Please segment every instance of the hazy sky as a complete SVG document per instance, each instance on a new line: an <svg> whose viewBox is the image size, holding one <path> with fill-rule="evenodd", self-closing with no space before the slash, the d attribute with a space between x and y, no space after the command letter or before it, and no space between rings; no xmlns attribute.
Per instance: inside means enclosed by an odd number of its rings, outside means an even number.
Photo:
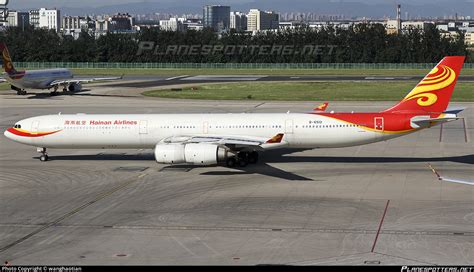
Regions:
<svg viewBox="0 0 474 272"><path fill-rule="evenodd" d="M440 16L457 14L474 16L474 0L98 0L10 0L9 9L28 10L41 7L61 9L62 15L107 14L121 12L129 12L133 14L142 14L158 12L179 14L190 13L202 13L202 5L209 4L215 4L230 5L233 10L245 11L251 8L269 9L281 12L293 11L300 12L314 12L322 14L342 14L350 16L393 16L396 3L402 4L402 14L408 13L414 16Z"/></svg>
<svg viewBox="0 0 474 272"><path fill-rule="evenodd" d="M9 6L12 8L22 9L40 6L51 7L80 7L82 8L86 6L95 7L118 4L133 3L143 2L156 3L162 3L166 4L183 2L183 5L189 1L177 0L99 0L101 1L93 0L82 0L80 1L74 0L11 0ZM454 1L450 0L384 0L312 0L313 4L322 3L335 2L339 3L344 2L359 2L369 4L385 4L406 3L414 5L421 4L428 4L454 2L474 2L474 0ZM206 2L214 3L217 2L224 4L239 4L251 2L257 2L259 1L247 0L210 0ZM292 1L288 1L288 7L291 7Z"/></svg>

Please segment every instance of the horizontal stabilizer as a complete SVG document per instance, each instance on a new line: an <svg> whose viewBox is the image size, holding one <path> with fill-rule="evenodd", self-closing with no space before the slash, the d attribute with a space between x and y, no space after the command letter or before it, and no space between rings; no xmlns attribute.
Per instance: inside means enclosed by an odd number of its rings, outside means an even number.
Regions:
<svg viewBox="0 0 474 272"><path fill-rule="evenodd" d="M452 114L457 114L463 111L464 109L465 111L465 108L459 107L452 107L454 108L449 108L444 111L443 113Z"/></svg>
<svg viewBox="0 0 474 272"><path fill-rule="evenodd" d="M437 123L454 121L460 119L460 117L447 117L443 118L433 118L422 120L416 120L411 122L421 127L430 126L437 124Z"/></svg>

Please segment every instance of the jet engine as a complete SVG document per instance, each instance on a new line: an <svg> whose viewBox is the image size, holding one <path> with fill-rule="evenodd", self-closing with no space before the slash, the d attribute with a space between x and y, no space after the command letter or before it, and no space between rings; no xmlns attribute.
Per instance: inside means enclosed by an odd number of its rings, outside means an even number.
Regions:
<svg viewBox="0 0 474 272"><path fill-rule="evenodd" d="M228 150L217 145L212 144L190 143L188 144L157 144L155 148L155 159L158 163L171 164L184 163L188 163L198 165L209 165L216 164L221 161L224 161L228 156Z"/></svg>
<svg viewBox="0 0 474 272"><path fill-rule="evenodd" d="M82 89L82 84L79 82L75 83L73 83L69 84L68 89L69 91L74 92L81 91Z"/></svg>

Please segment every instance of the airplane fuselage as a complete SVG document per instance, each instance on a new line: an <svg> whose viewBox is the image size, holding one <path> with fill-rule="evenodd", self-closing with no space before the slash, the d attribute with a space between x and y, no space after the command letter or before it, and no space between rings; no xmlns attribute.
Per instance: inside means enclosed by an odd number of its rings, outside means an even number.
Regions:
<svg viewBox="0 0 474 272"><path fill-rule="evenodd" d="M371 143L386 140L405 135L421 128L411 127L410 118L415 115L403 114L371 113L291 113L243 114L180 114L90 115L86 114L64 115L52 115L35 117L23 120L17 123L22 129L10 128L4 133L8 138L21 143L38 147L53 148L153 148L162 140L172 136L201 135L211 136L220 135L269 138L279 133L285 134L283 140L287 147L321 148L334 147L345 147Z"/></svg>
<svg viewBox="0 0 474 272"><path fill-rule="evenodd" d="M31 70L18 72L14 74L10 74L4 73L4 78L13 86L19 89L47 89L51 88L51 83L58 80L64 80L73 78L73 74L67 69L60 68L62 69L53 69L35 70Z"/></svg>

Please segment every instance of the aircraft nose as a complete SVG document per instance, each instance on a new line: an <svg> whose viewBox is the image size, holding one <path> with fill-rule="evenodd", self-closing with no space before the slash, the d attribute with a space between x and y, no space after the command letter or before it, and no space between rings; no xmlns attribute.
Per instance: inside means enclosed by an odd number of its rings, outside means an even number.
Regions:
<svg viewBox="0 0 474 272"><path fill-rule="evenodd" d="M4 135L6 138L11 139L12 139L12 133L10 132L11 128L7 128L9 129L5 130Z"/></svg>

